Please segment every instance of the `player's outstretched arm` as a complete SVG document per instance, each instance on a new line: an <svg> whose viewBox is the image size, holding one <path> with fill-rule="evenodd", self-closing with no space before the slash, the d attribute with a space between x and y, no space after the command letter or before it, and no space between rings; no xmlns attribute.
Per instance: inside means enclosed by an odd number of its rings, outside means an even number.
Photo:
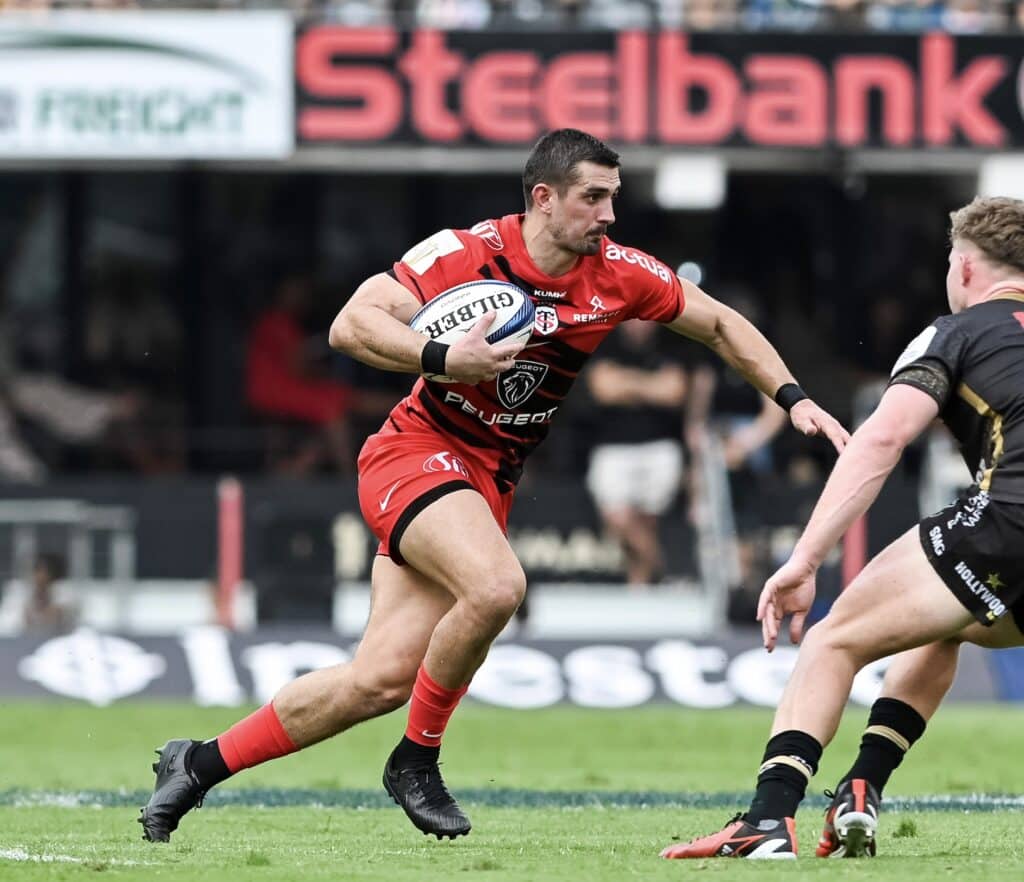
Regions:
<svg viewBox="0 0 1024 882"><path fill-rule="evenodd" d="M938 413L938 404L929 394L909 385L896 383L886 391L877 409L855 433L837 461L807 525L787 562L766 583L759 600L758 619L762 624L764 644L769 650L774 648L782 618L791 613L790 638L798 643L803 634L803 620L814 597L814 575L826 556L854 521L867 511L908 444L930 425Z"/></svg>
<svg viewBox="0 0 1024 882"><path fill-rule="evenodd" d="M796 381L773 346L756 327L739 313L711 297L700 288L685 280L681 280L686 298L686 306L682 313L667 325L670 329L700 342L712 349L748 381L771 399L782 386ZM837 420L809 399L802 399L790 409L790 419L794 427L806 435L825 435L841 453L850 436Z"/></svg>
<svg viewBox="0 0 1024 882"><path fill-rule="evenodd" d="M428 338L409 327L408 323L420 306L419 301L402 285L386 273L368 278L357 290L334 319L329 332L329 342L331 347L375 368L408 373L420 373L422 369L422 354ZM445 362L445 372L458 381L473 384L489 379L513 366L518 346L507 344L491 345L486 342L485 335L493 320L494 313L484 316L460 341L449 348Z"/></svg>

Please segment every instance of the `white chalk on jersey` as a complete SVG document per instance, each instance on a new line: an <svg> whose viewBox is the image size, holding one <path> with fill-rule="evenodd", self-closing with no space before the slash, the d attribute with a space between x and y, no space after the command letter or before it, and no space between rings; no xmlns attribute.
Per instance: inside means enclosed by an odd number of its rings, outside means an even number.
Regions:
<svg viewBox="0 0 1024 882"><path fill-rule="evenodd" d="M461 250L464 246L462 242L451 229L445 229L434 234L411 248L402 256L401 261L418 275L423 275L435 262L438 258Z"/></svg>

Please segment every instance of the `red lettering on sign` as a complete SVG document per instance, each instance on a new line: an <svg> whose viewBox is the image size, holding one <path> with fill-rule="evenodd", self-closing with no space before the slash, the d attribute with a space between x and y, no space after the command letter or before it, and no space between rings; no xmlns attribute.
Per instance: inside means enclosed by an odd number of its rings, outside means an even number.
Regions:
<svg viewBox="0 0 1024 882"><path fill-rule="evenodd" d="M610 85L612 63L608 53L569 53L552 61L544 78L541 97L543 116L548 129L573 128L586 130L600 139L609 139L612 133L611 122L612 93Z"/></svg>
<svg viewBox="0 0 1024 882"><path fill-rule="evenodd" d="M407 126L417 140L447 144L477 138L487 142L529 144L546 128L579 127L624 143L725 144L743 139L754 145L821 147L833 140L841 146L861 146L878 139L886 146L950 146L961 140L978 147L1005 146L1010 134L984 104L1009 73L1010 59L1003 55L976 56L958 71L954 36L932 33L915 42L903 38L893 52L838 55L831 69L808 54L743 54L729 44L719 43L726 54L691 51L688 35L668 31L653 35L638 31L615 34L613 51L556 52L552 58L527 50L480 51L471 39L461 53L448 47L449 34L431 30L412 31L407 50L401 51L401 33L389 28L365 29L319 26L301 32L296 45L296 78L302 105L297 114L298 133L303 139L350 142L386 140ZM919 45L919 67L896 54L908 45ZM872 130L872 98L880 98L882 132Z"/></svg>
<svg viewBox="0 0 1024 882"><path fill-rule="evenodd" d="M914 102L915 92L913 74L908 65L892 57L870 55L840 58L835 64L836 96L836 139L845 146L861 145L868 140L868 97L871 90L878 89L882 95L883 123L883 138L892 145L904 146L913 142L915 128Z"/></svg>
<svg viewBox="0 0 1024 882"><path fill-rule="evenodd" d="M1000 146L1006 142L1006 132L983 106L984 99L1008 71L1006 61L1002 56L986 56L974 59L961 73L959 79L954 76L955 44L953 38L942 34L931 34L921 38L921 63L923 122L924 139L931 145L947 145L953 140L953 126L959 126L968 140L977 145Z"/></svg>
<svg viewBox="0 0 1024 882"><path fill-rule="evenodd" d="M463 95L463 107L466 119L477 134L487 140L503 142L533 141L538 135L540 129L534 110L536 100L534 84L541 65L534 52L509 51L484 54L470 68L465 77Z"/></svg>
<svg viewBox="0 0 1024 882"><path fill-rule="evenodd" d="M657 128L660 138L667 143L709 144L725 140L732 134L740 102L740 86L737 76L728 62L715 56L689 54L686 36L663 31L658 38L658 107ZM706 94L706 108L695 112L690 110L691 94L695 88Z"/></svg>
<svg viewBox="0 0 1024 882"><path fill-rule="evenodd" d="M413 33L411 47L401 58L397 65L410 84L413 126L425 137L431 140L446 142L457 140L463 135L463 127L458 117L447 108L445 98L446 85L459 75L465 64L461 55L446 48L445 34L432 30L420 30Z"/></svg>
<svg viewBox="0 0 1024 882"><path fill-rule="evenodd" d="M650 99L648 81L648 38L645 32L626 32L618 35L617 42L619 93L617 99L618 130L617 135L620 140L631 143L642 142L647 138Z"/></svg>
<svg viewBox="0 0 1024 882"><path fill-rule="evenodd" d="M813 60L802 56L784 55L773 56L756 55L745 65L745 73L755 87L748 99L744 127L747 137L753 142L766 145L818 146L827 138L828 85L824 69Z"/></svg>
<svg viewBox="0 0 1024 882"><path fill-rule="evenodd" d="M311 107L301 110L297 117L299 135L314 140L369 140L382 139L391 135L400 122L403 114L403 96L398 84L391 73L385 69L368 66L336 66L333 62L334 55L387 55L396 49L397 33L389 28L355 30L339 27L318 27L305 32L299 40L296 52L296 77L299 85L311 94L321 98L352 99L361 102L361 106L349 108L329 107Z"/></svg>

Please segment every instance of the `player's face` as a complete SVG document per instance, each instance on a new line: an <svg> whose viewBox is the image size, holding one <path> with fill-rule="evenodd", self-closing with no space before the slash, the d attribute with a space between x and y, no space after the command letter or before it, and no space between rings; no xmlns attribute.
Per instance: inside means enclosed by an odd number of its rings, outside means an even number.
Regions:
<svg viewBox="0 0 1024 882"><path fill-rule="evenodd" d="M564 195L555 193L552 200L552 209L548 223L548 230L553 240L564 249L578 255L593 255L599 251L601 239L615 219L613 201L620 189L619 170L587 162L582 162L577 168L578 181L568 187Z"/></svg>

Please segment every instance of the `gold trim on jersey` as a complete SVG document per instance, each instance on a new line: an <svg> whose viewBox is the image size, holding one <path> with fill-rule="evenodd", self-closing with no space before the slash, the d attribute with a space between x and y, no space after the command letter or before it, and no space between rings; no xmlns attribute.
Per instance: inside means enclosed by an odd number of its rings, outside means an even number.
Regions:
<svg viewBox="0 0 1024 882"><path fill-rule="evenodd" d="M989 419L992 448L991 453L991 461L988 468L984 472L979 484L979 489L986 492L990 489L993 474L1003 453L1004 441L1002 430L1003 416L997 412L980 396L964 383L961 383L957 390L958 395L980 415Z"/></svg>
<svg viewBox="0 0 1024 882"><path fill-rule="evenodd" d="M998 293L990 298L991 300L1000 299L1004 299L1024 302L1024 292L1014 291L1008 291L1005 293Z"/></svg>

